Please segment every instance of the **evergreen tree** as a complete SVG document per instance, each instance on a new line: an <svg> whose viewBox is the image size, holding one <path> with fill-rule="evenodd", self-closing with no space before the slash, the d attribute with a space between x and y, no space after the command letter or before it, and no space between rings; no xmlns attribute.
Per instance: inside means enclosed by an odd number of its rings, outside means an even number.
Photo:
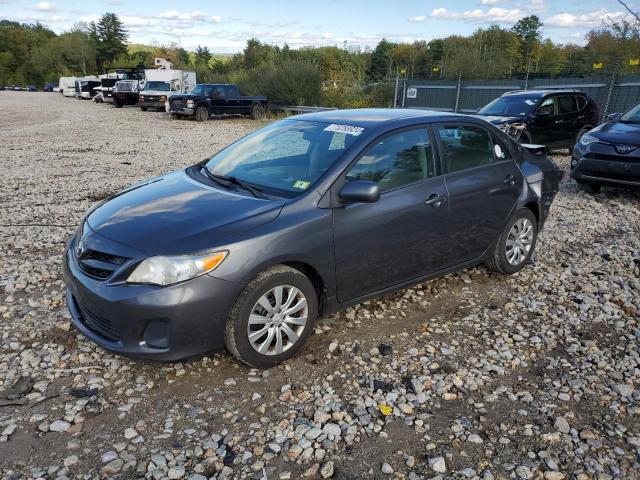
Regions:
<svg viewBox="0 0 640 480"><path fill-rule="evenodd" d="M212 55L207 46L202 47L198 45L195 52L195 64L198 66L209 66L209 62L212 57Z"/></svg>
<svg viewBox="0 0 640 480"><path fill-rule="evenodd" d="M112 13L105 13L98 22L97 25L92 22L89 26L88 31L89 35L95 43L96 55L96 61L99 72L106 66L110 66L116 58L127 53L127 48L126 44L127 38L127 33L122 23L116 14Z"/></svg>

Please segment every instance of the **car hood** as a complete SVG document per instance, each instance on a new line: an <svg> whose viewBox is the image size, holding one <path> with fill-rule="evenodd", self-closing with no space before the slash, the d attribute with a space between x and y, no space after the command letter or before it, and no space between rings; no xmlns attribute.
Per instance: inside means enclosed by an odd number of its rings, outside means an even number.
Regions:
<svg viewBox="0 0 640 480"><path fill-rule="evenodd" d="M192 253L232 243L235 235L275 219L281 211L284 201L253 198L235 192L218 189L201 183L193 179L184 171L177 171L142 183L113 196L90 213L87 218L88 226L98 234L151 255L175 255Z"/></svg>
<svg viewBox="0 0 640 480"><path fill-rule="evenodd" d="M192 94L188 93L186 94L175 94L170 96L170 100L179 99L185 101L189 99L195 99L203 97L200 95Z"/></svg>
<svg viewBox="0 0 640 480"><path fill-rule="evenodd" d="M600 126L588 133L608 143L619 144L626 144L634 146L640 146L640 125L623 123L624 122L608 122Z"/></svg>
<svg viewBox="0 0 640 480"><path fill-rule="evenodd" d="M504 116L500 116L484 115L478 114L477 116L495 125L502 125L512 123L521 122L523 117Z"/></svg>

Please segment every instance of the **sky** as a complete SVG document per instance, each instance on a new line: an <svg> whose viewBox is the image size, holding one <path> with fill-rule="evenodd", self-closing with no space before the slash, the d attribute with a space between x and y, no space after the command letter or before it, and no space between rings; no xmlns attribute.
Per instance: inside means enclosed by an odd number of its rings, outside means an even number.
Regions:
<svg viewBox="0 0 640 480"><path fill-rule="evenodd" d="M509 28L522 17L533 14L538 15L544 23L543 35L557 42L583 44L586 31L602 24L603 19L617 20L630 17L616 0L327 0L313 1L291 0L152 0L104 0L79 2L75 0L0 0L0 18L24 22L40 21L59 33L70 29L75 23L96 20L105 12L114 12L120 17L129 33L130 43L161 44L176 43L192 51L197 45L207 45L214 53L234 53L243 49L247 39L254 37L266 43L282 45L286 43L293 48L308 46L341 45L364 48L374 47L382 37L397 42L412 42L416 40L429 40L453 34L468 35L478 28L496 23ZM640 0L627 0L627 4L635 10L640 10Z"/></svg>

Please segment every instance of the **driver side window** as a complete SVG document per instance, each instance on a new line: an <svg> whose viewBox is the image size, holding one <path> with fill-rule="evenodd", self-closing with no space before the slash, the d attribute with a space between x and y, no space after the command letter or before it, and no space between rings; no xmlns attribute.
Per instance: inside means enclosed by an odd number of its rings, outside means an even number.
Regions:
<svg viewBox="0 0 640 480"><path fill-rule="evenodd" d="M433 155L430 140L426 128L421 128L388 135L373 144L349 171L346 176L347 181L361 180L377 181L381 192L418 182L434 175L433 164Z"/></svg>
<svg viewBox="0 0 640 480"><path fill-rule="evenodd" d="M554 115L556 110L556 101L555 97L551 97L544 100L538 109L536 113L544 115Z"/></svg>

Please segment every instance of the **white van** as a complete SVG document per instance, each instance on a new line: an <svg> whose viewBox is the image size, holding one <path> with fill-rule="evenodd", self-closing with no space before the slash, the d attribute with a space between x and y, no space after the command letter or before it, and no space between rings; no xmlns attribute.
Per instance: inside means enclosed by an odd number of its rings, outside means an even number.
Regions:
<svg viewBox="0 0 640 480"><path fill-rule="evenodd" d="M65 96L75 96L75 83L78 77L60 77L59 82L59 92Z"/></svg>

